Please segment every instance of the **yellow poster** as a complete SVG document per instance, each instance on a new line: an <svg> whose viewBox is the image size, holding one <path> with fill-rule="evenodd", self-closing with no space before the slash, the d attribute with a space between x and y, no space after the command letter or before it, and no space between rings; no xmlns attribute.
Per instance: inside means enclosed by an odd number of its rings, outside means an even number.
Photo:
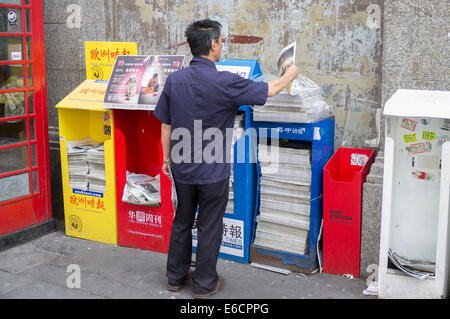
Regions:
<svg viewBox="0 0 450 319"><path fill-rule="evenodd" d="M86 79L102 80L109 80L117 55L137 55L137 43L129 42L103 42L85 41Z"/></svg>

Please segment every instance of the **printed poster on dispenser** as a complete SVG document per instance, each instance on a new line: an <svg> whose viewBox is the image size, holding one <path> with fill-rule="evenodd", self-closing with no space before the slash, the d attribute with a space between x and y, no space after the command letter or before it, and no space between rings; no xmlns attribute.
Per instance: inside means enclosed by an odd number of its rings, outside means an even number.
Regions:
<svg viewBox="0 0 450 319"><path fill-rule="evenodd" d="M154 110L162 92L167 78L169 74L181 69L184 61L184 56L179 56L175 55L171 56L149 55L147 56L138 55L134 56L118 56L116 60L104 98L103 104L103 108L116 109L145 110Z"/></svg>
<svg viewBox="0 0 450 319"><path fill-rule="evenodd" d="M244 221L236 219L227 218L223 218L223 228L222 241L220 249L220 253L228 254L239 257L244 257ZM197 247L198 241L197 220L197 216L196 214L194 225L192 231L192 239L193 247Z"/></svg>
<svg viewBox="0 0 450 319"><path fill-rule="evenodd" d="M108 81L110 77L116 58L121 55L137 55L138 53L137 42L108 42L90 41L86 41L85 46L86 79L103 80Z"/></svg>

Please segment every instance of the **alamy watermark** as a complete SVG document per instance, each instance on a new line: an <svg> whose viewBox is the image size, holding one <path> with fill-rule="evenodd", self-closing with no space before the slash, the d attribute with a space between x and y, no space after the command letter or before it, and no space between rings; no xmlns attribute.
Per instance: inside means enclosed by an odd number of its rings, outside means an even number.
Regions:
<svg viewBox="0 0 450 319"><path fill-rule="evenodd" d="M224 137L223 131L215 127L203 128L203 122L200 120L194 120L193 131L186 128L176 128L171 131L171 151L170 156L171 162L175 164L188 163L205 163L209 164L214 163L257 163L256 152L257 144L262 145L279 147L279 133L277 129L259 128L259 135L255 128L241 129L226 128ZM260 153L260 158L264 158L268 165L267 169L274 173L278 171L279 157L279 153L273 150L269 147L265 147L258 150Z"/></svg>
<svg viewBox="0 0 450 319"><path fill-rule="evenodd" d="M67 266L66 271L67 278L66 281L66 286L71 289L76 288L78 289L81 288L81 269L79 265L75 264L71 264Z"/></svg>
<svg viewBox="0 0 450 319"><path fill-rule="evenodd" d="M69 29L78 28L78 30L81 26L81 6L77 4L71 4L66 7L66 12L68 16L66 20L66 24Z"/></svg>

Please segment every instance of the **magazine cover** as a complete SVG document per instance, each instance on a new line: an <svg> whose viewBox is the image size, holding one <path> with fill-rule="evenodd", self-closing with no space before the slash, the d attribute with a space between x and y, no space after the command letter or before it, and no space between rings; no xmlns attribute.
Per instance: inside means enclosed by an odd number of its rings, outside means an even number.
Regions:
<svg viewBox="0 0 450 319"><path fill-rule="evenodd" d="M183 64L184 56L172 56L151 56L141 82L139 98L139 105L152 105L156 106L167 78L170 73L180 70Z"/></svg>
<svg viewBox="0 0 450 319"><path fill-rule="evenodd" d="M149 62L151 56L118 56L115 63L105 94L103 107L112 108L125 108L136 109L138 108L139 90L142 78Z"/></svg>
<svg viewBox="0 0 450 319"><path fill-rule="evenodd" d="M117 109L154 110L162 91L167 78L170 73L180 70L183 64L184 56L163 56L152 55L148 56L118 56L105 94L103 105L104 108Z"/></svg>
<svg viewBox="0 0 450 319"><path fill-rule="evenodd" d="M294 42L283 48L278 57L277 62L277 69L280 76L282 76L284 73L287 67L291 64L295 64L296 46L296 42ZM292 82L290 82L286 89L290 95L292 91Z"/></svg>

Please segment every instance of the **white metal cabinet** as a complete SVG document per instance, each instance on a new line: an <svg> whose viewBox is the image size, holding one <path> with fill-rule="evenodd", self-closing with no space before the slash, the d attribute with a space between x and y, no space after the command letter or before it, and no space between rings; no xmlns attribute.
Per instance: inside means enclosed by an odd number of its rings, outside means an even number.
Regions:
<svg viewBox="0 0 450 319"><path fill-rule="evenodd" d="M384 167L383 195L379 263L379 298L446 298L448 294L450 251L449 213L450 175L450 91L398 90L386 103L384 111L386 118L385 160ZM395 253L398 261L414 270L425 271L432 271L433 275L421 280L399 270L389 256L389 251Z"/></svg>

